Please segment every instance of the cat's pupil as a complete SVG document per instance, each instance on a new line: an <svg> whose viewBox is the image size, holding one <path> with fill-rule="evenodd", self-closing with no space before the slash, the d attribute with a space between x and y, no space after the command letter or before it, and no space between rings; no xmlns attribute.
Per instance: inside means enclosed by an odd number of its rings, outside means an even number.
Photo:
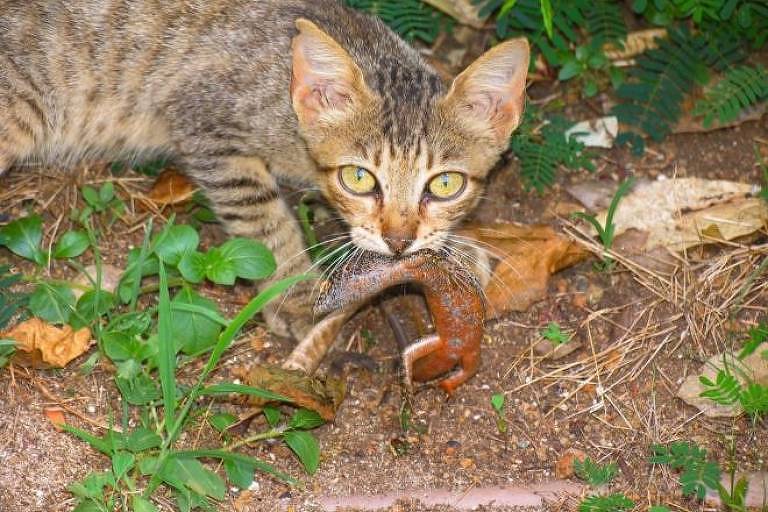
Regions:
<svg viewBox="0 0 768 512"><path fill-rule="evenodd" d="M366 172L366 170L359 166L356 170L355 178L356 176L357 181L362 181L365 176Z"/></svg>
<svg viewBox="0 0 768 512"><path fill-rule="evenodd" d="M440 180L440 184L444 187L442 188L447 188L449 183L449 177L447 173L445 173L441 175Z"/></svg>

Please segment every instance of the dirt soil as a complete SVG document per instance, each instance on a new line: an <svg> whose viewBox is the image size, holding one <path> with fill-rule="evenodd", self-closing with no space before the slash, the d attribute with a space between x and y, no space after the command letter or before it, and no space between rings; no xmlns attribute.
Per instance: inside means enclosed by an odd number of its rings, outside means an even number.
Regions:
<svg viewBox="0 0 768 512"><path fill-rule="evenodd" d="M405 502L363 500L390 510L457 510L467 505L466 496L493 492L491 487L517 487L519 500L496 506L482 505L479 510L519 510L513 504L536 510L574 510L585 489L576 480L557 483L550 494L535 486L555 480L554 465L568 448L578 448L600 462L617 461L620 471L609 490L626 493L643 511L651 504L665 504L677 510L704 510L710 507L681 496L675 475L648 463L649 445L680 440L696 441L724 466L735 464L739 471L768 471L768 436L764 421L753 424L748 418L710 419L674 396L679 384L710 356L739 343L768 311L768 294L763 291L708 332L692 329L698 304L690 296L671 301L657 296L621 265L609 273L596 272L590 260L553 277L548 297L522 313L513 313L488 324L480 372L451 398L427 386L413 396L409 430L401 428L402 395L397 373L396 343L378 304L366 308L351 321L328 360L345 350L361 350L366 329L375 343L367 353L379 370L349 369L344 373L349 391L335 421L316 430L322 447L320 468L312 478L305 475L285 445L265 441L248 451L305 482L303 488L291 488L259 473L250 491L231 489L221 511L320 510L347 496L375 495L406 496ZM43 414L47 407L67 407L80 415L66 414L67 422L96 432L122 409L109 366L101 364L87 376L77 370L84 357L65 370L29 370L15 366L0 371L0 511L47 512L72 510L74 501L65 486L110 462L70 435L56 431ZM768 152L768 118L734 128L699 134L675 135L638 158L619 148L601 152L596 173L562 173L559 184L542 196L522 190L514 160L499 168L473 220L555 224L562 205L575 202L564 190L569 185L595 180L613 185L630 174L651 179L693 176L759 183L761 179L752 148L756 143ZM67 174L21 169L30 176L28 195L0 207L7 221L29 209L44 212L46 226L66 230L67 218L61 215L79 185L106 180L107 174L97 166ZM252 363L279 362L291 350L291 342L269 335L257 321L230 351L214 377L223 378ZM122 267L128 247L141 244L140 224L150 213L136 206L129 225L118 222L100 247L107 261ZM542 360L532 349L542 328L551 320L572 331L581 348L560 361ZM230 315L248 299L249 287L240 284L235 290L210 285L201 292L217 300ZM222 441L209 428L190 428L182 442L189 446L214 447ZM506 392L508 434L499 434L489 397L497 392ZM729 246L692 251L688 256L692 272L725 253ZM120 196L150 187L151 179L129 174L118 179ZM439 505L421 505L413 498L435 496L438 489L454 492ZM202 237L206 245L223 239L218 227L205 227ZM32 270L3 250L0 263L11 262L20 271ZM52 275L71 278L75 271L56 266ZM411 315L410 299L399 304L401 316ZM237 405L216 403L210 409L242 410ZM183 371L192 377L203 363L198 361ZM747 242L766 243L764 234ZM614 349L616 357L596 358ZM350 498L337 503L363 505ZM170 499L158 503L170 511ZM756 288L766 283L761 275ZM542 504L535 498L549 496Z"/></svg>

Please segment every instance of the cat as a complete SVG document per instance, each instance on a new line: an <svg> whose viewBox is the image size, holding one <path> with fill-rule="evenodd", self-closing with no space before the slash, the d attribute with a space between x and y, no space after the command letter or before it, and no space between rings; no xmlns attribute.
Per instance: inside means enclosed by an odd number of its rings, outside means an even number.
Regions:
<svg viewBox="0 0 768 512"><path fill-rule="evenodd" d="M330 0L0 0L0 173L22 162L70 163L94 157L118 159L170 154L208 197L229 235L261 239L274 253L279 264L275 278L306 271L310 263L296 218L279 194L278 182L283 180L318 187L348 225L349 247L391 255L403 255L425 248L438 249L452 243L451 228L480 201L488 175L522 116L529 59L529 44L523 39L504 41L486 52L447 85L419 54L379 20ZM275 333L302 338L312 326L310 283L304 283L266 316Z"/></svg>

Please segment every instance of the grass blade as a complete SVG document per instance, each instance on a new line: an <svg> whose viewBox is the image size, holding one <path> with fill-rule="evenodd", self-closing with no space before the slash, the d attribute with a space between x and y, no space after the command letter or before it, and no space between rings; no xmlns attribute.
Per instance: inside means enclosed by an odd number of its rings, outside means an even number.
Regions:
<svg viewBox="0 0 768 512"><path fill-rule="evenodd" d="M158 367L163 395L164 413L164 423L169 436L177 422L175 417L176 403L175 360L176 360L175 345L172 335L172 317L171 304L169 295L167 274L164 263L160 259L159 266L159 279L160 283L158 317L158 343L159 347L158 362Z"/></svg>

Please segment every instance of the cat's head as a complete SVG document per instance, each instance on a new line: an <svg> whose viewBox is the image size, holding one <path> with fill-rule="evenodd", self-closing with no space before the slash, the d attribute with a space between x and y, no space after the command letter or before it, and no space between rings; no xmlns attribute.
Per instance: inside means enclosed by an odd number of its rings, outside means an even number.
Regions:
<svg viewBox="0 0 768 512"><path fill-rule="evenodd" d="M357 60L329 35L308 20L297 20L299 32L293 41L292 103L298 118L300 131L323 174L320 181L324 193L348 223L352 240L359 248L391 255L406 254L424 248L440 249L453 226L476 205L484 191L487 174L507 147L510 135L522 117L529 57L529 43L521 39L501 43L480 57L446 87L435 73L410 50L398 48L398 54L388 57L381 49L372 58L363 50L357 49Z"/></svg>

